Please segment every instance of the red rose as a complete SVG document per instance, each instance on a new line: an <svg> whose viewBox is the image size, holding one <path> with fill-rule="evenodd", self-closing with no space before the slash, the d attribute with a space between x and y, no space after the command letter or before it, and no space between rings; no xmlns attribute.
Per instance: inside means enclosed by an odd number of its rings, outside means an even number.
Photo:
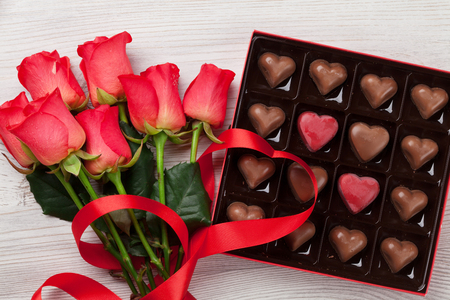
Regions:
<svg viewBox="0 0 450 300"><path fill-rule="evenodd" d="M17 137L10 133L8 129L24 121L25 117L23 113L23 109L29 104L28 100L24 91L14 99L10 101L3 103L0 107L0 137L7 149L22 167L28 168L35 162L26 155L21 146L21 144Z"/></svg>
<svg viewBox="0 0 450 300"><path fill-rule="evenodd" d="M92 155L101 155L97 159L91 160L86 160L84 164L86 168L91 174L96 175L113 168L118 161L117 167L127 164L131 160L132 154L130 148L119 127L118 116L119 112L117 106L111 107L108 105L102 105L94 109L86 110L76 116L77 120L83 128L86 134L86 152Z"/></svg>
<svg viewBox="0 0 450 300"><path fill-rule="evenodd" d="M85 141L86 137L82 128L66 107L61 97L61 95L58 88L54 92L43 98L31 102L23 108L23 112L25 119L19 124L11 128L10 132L19 138L25 145L29 147L39 162L47 166L57 164L71 153L81 148Z"/></svg>
<svg viewBox="0 0 450 300"><path fill-rule="evenodd" d="M132 41L131 35L125 31L110 38L104 37L96 37L94 41L90 41L78 46L78 54L82 59L80 66L86 80L90 94L91 103L96 107L103 103L99 103L97 88L100 89L111 95L118 100L124 97L124 92L121 84L118 78L119 75L130 74L134 74L131 65L126 53L126 44Z"/></svg>
<svg viewBox="0 0 450 300"><path fill-rule="evenodd" d="M225 118L227 101L227 96L229 87L234 78L235 73L229 70L224 70L219 68L212 64L203 64L199 74L191 83L184 95L183 104L184 111L186 115L194 119L202 121L209 124L214 128L218 128L222 127Z"/></svg>
<svg viewBox="0 0 450 300"><path fill-rule="evenodd" d="M141 76L133 75L120 76L119 78L125 90L131 120L135 128L141 132L146 133L145 123L157 129L165 129L173 132L177 132L185 125L186 121L178 91L178 86L179 70L177 66L167 62L166 64L154 66L141 73Z"/></svg>
<svg viewBox="0 0 450 300"><path fill-rule="evenodd" d="M25 58L17 68L19 81L30 93L33 100L39 99L51 93L57 88L59 88L62 98L69 109L81 109L85 107L87 103L85 95L75 77L70 69L70 61L68 57L60 57L56 50L51 53L44 51Z"/></svg>

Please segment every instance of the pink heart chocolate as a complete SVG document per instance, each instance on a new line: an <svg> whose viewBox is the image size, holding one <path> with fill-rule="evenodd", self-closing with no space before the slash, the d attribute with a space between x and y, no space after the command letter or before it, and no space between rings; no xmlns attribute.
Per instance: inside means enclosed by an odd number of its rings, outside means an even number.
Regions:
<svg viewBox="0 0 450 300"><path fill-rule="evenodd" d="M341 197L348 210L353 214L356 214L360 212L373 202L379 194L380 188L379 184L377 180L371 177L360 177L355 174L347 173L340 176L338 182L338 190Z"/></svg>
<svg viewBox="0 0 450 300"><path fill-rule="evenodd" d="M301 114L298 119L297 123L297 127L301 137L306 146L311 152L315 152L319 150L329 142L333 139L337 132L339 127L337 120L331 116L325 115L320 116L315 113L310 111L306 111Z"/></svg>

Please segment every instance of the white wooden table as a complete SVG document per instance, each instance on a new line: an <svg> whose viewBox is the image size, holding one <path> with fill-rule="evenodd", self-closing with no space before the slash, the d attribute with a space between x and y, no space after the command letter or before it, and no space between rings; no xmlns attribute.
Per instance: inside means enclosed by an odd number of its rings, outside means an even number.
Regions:
<svg viewBox="0 0 450 300"><path fill-rule="evenodd" d="M101 35L110 36L126 30L133 36L133 42L126 48L136 74L152 65L168 62L176 63L182 72L179 87L181 96L204 62L213 63L220 67L233 70L237 75L230 89L225 128L230 125L237 96L249 40L254 29L344 48L450 71L450 2L446 0L398 1L359 0L273 1L162 1L74 0L70 1L48 0L0 0L0 103L13 99L24 90L18 81L16 67L24 57L44 50L51 51L55 49L72 60L72 70L86 92L86 85L78 66L81 59L76 53L77 45ZM25 177L12 169L4 157L0 155L0 299L30 299L35 290L50 276L62 272L76 272L90 277L105 285L124 299L128 299L129 293L127 286L110 277L105 270L98 269L84 262L78 253L70 229L70 223L43 215L29 190ZM216 255L199 261L190 286L191 293L199 299L417 299L422 297L408 294L222 255ZM447 215L444 220L432 278L427 299L450 299L450 221ZM169 147L166 159L169 166L189 158L188 147ZM47 288L44 299L72 299L57 289ZM219 157L215 162L217 177L222 162ZM199 151L206 149L208 142L203 139ZM5 147L1 143L0 152L6 153Z"/></svg>

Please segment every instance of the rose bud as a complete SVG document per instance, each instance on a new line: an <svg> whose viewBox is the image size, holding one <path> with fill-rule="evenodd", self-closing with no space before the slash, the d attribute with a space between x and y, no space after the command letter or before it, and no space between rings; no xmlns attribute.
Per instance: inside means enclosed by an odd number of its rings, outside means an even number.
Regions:
<svg viewBox="0 0 450 300"><path fill-rule="evenodd" d="M227 96L229 87L234 78L235 73L229 70L224 70L219 68L212 64L203 64L197 77L191 82L184 95L183 104L184 111L186 115L194 119L207 123L213 128L218 128L222 127L225 118L227 101Z"/></svg>
<svg viewBox="0 0 450 300"><path fill-rule="evenodd" d="M25 168L29 168L34 162L30 157L28 157L22 148L21 143L16 136L9 132L9 128L16 125L20 123L25 119L25 115L23 114L23 110L29 103L24 91L14 99L3 103L0 107L0 137L4 144L7 149L20 165Z"/></svg>
<svg viewBox="0 0 450 300"><path fill-rule="evenodd" d="M135 128L142 133L152 134L163 129L172 131L173 133L177 132L185 125L186 121L178 91L179 68L170 62L162 65L153 66L149 68L139 76L133 75L120 76L119 78L124 88L127 98L128 106L131 120ZM156 130L153 132L149 132L149 127L151 131Z"/></svg>
<svg viewBox="0 0 450 300"><path fill-rule="evenodd" d="M77 120L83 128L86 134L86 152L92 155L101 155L93 160L87 160L83 162L88 172L94 175L98 175L115 167L125 165L131 160L132 154L129 146L120 129L118 119L119 112L117 106L111 107L108 105L102 105L94 109L86 110L76 116Z"/></svg>
<svg viewBox="0 0 450 300"><path fill-rule="evenodd" d="M33 100L41 98L51 93L57 88L59 88L62 98L70 110L81 110L86 106L87 100L85 95L70 68L70 61L68 57L60 57L56 50L51 53L44 51L25 58L17 68L19 81L30 93Z"/></svg>
<svg viewBox="0 0 450 300"><path fill-rule="evenodd" d="M119 75L129 74L133 74L131 65L126 53L126 44L131 42L132 38L128 32L123 32L110 38L104 37L96 37L94 41L90 41L78 46L78 54L82 59L80 66L88 85L89 93L92 104L96 107L102 104L112 104L123 99L125 95L121 84L118 78Z"/></svg>
<svg viewBox="0 0 450 300"><path fill-rule="evenodd" d="M51 166L60 162L72 152L79 150L85 142L86 136L82 128L66 107L62 99L58 88L47 96L29 103L23 110L25 118L21 123L10 128L10 132L20 139L31 151L38 160L38 161L47 166Z"/></svg>

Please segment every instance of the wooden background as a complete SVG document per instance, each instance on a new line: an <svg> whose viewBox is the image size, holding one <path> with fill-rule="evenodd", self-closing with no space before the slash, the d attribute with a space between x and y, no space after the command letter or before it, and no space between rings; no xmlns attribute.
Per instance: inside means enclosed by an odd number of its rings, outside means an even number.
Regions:
<svg viewBox="0 0 450 300"><path fill-rule="evenodd" d="M70 1L48 0L0 0L0 103L13 99L24 90L18 81L16 67L27 56L43 50L51 51L55 49L71 59L73 71L86 92L86 85L78 66L81 60L76 53L77 45L101 35L110 36L126 30L133 36L133 42L126 48L136 74L152 65L168 62L176 63L181 71L179 88L181 96L204 62L213 63L220 67L233 70L237 75L230 89L225 129L230 125L250 37L254 29L334 46L450 71L450 4L449 0L397 1L358 0L274 1L214 1L74 0ZM86 275L104 284L124 299L130 297L127 286L109 277L108 272L86 264L78 254L70 229L70 223L43 215L30 192L26 179L10 167L4 157L0 157L0 299L30 299L35 290L50 276L62 272L74 272ZM421 299L422 297L308 273L217 254L199 261L190 286L190 292L200 300L210 299ZM433 274L427 299L450 299L450 220L447 212L443 225ZM168 166L189 159L188 147L170 147L166 156ZM56 289L46 288L44 299L73 299ZM215 159L216 176L220 173L221 155ZM202 140L200 152L207 147L208 141ZM5 147L1 143L0 152L6 153ZM95 240L86 233L86 241Z"/></svg>

